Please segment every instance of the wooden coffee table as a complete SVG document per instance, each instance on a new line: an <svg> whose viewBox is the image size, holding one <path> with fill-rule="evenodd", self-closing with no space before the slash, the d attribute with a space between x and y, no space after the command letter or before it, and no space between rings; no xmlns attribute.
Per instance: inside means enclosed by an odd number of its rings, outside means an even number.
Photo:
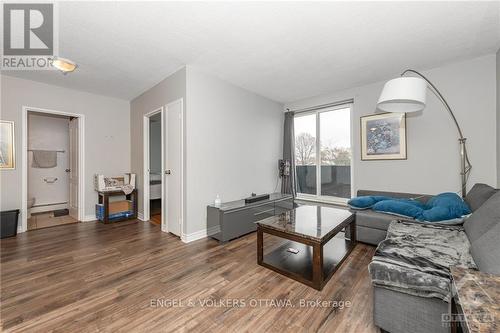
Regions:
<svg viewBox="0 0 500 333"><path fill-rule="evenodd" d="M354 215L347 210L327 207L304 205L277 216L267 218L257 222L257 260L258 264L319 290L323 288L356 245L356 228ZM264 255L263 233L270 234L286 240ZM335 236L346 227L350 228L351 239ZM300 251L295 254L289 251L290 248Z"/></svg>

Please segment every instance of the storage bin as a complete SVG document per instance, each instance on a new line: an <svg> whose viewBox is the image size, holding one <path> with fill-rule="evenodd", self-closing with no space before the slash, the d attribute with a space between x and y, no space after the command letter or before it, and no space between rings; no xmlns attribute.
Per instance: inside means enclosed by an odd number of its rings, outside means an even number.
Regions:
<svg viewBox="0 0 500 333"><path fill-rule="evenodd" d="M121 200L119 201L109 202L109 215L114 214L126 211L131 211L132 209L132 202L129 200Z"/></svg>
<svg viewBox="0 0 500 333"><path fill-rule="evenodd" d="M127 211L118 212L118 213L109 214L109 221L117 220L119 219L132 217L135 213L131 210L127 210ZM96 204L96 218L101 221L105 220L104 219L104 208L103 204Z"/></svg>
<svg viewBox="0 0 500 333"><path fill-rule="evenodd" d="M17 235L19 209L14 209L16 210L2 211L0 213L0 238L13 237Z"/></svg>

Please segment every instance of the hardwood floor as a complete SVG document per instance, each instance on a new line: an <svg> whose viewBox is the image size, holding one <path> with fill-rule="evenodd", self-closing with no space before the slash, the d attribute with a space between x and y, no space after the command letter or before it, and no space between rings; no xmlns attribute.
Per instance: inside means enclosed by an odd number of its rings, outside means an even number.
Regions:
<svg viewBox="0 0 500 333"><path fill-rule="evenodd" d="M152 215L150 219L150 222L157 225L161 225L161 214L154 214L156 215Z"/></svg>
<svg viewBox="0 0 500 333"><path fill-rule="evenodd" d="M359 243L348 258L321 292L315 290L256 264L256 233L251 234L223 245L211 239L205 239L187 244L182 243L177 237L161 232L159 226L137 220L105 225L92 222L66 225L19 234L16 238L1 239L1 319L3 331L10 332L101 332L168 332L172 331L237 332L378 332L372 321L372 292L367 267L375 248ZM316 300L352 302L351 307L313 306ZM287 300L295 307L272 306L281 301L283 305L288 305ZM300 299L313 302L302 308ZM172 307L166 306L170 299Z"/></svg>

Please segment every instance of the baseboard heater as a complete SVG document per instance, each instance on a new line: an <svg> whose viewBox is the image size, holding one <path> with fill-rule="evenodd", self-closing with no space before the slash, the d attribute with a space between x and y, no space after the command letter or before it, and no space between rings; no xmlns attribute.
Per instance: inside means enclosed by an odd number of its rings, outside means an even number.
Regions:
<svg viewBox="0 0 500 333"><path fill-rule="evenodd" d="M61 202L59 203L54 203L44 204L34 205L30 208L36 208L43 207L54 206L59 205L68 204L68 202Z"/></svg>

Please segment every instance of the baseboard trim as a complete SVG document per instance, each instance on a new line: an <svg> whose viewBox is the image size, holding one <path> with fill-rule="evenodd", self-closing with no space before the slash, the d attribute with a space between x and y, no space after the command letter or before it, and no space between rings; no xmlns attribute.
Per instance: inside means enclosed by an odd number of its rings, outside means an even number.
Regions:
<svg viewBox="0 0 500 333"><path fill-rule="evenodd" d="M207 230L201 230L193 233L187 234L182 233L181 238L181 240L185 243L189 243L197 240L202 239L207 237Z"/></svg>
<svg viewBox="0 0 500 333"><path fill-rule="evenodd" d="M146 222L146 219L145 221L143 213L140 213L139 211L138 215L138 219L144 222Z"/></svg>
<svg viewBox="0 0 500 333"><path fill-rule="evenodd" d="M88 215L84 216L84 217L82 221L83 222L87 222L96 221L97 219L95 215L96 214L92 214Z"/></svg>
<svg viewBox="0 0 500 333"><path fill-rule="evenodd" d="M216 227L211 227L211 228L198 231L188 234L182 233L181 238L181 239L184 243L188 243L205 238L206 238L210 235L214 234L220 231L220 227L218 226L214 226Z"/></svg>

